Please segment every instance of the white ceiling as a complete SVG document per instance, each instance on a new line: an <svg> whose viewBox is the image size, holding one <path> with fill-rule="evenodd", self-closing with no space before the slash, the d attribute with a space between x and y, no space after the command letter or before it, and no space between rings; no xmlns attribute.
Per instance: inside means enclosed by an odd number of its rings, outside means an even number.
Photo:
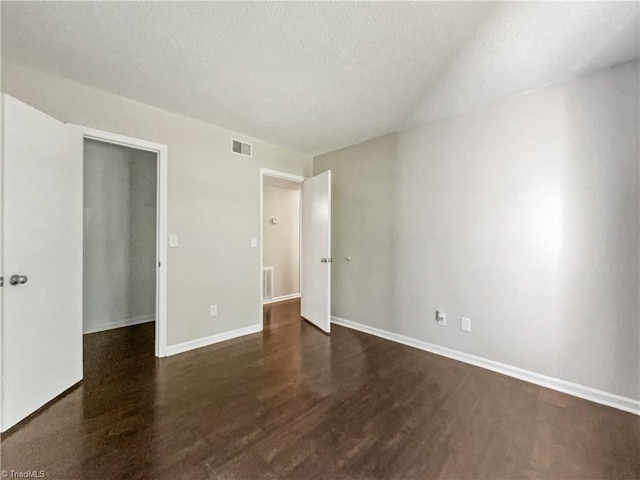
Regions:
<svg viewBox="0 0 640 480"><path fill-rule="evenodd" d="M514 3L446 2L215 3L199 2L2 2L2 60L26 65L87 85L199 119L308 154L318 154L398 130L486 105L498 98L577 77L594 70L639 57L639 2Z"/></svg>
<svg viewBox="0 0 640 480"><path fill-rule="evenodd" d="M403 123L404 128L481 107L501 98L544 86L577 78L587 73L631 60L639 57L639 2L517 2L500 4L482 24L471 42L467 43L455 58L451 59L437 78L426 86L423 99Z"/></svg>

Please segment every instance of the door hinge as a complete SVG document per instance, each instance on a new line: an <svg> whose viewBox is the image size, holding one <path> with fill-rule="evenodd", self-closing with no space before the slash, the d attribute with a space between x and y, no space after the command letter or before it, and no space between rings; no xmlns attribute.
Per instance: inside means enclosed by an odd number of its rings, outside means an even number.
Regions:
<svg viewBox="0 0 640 480"><path fill-rule="evenodd" d="M4 277L2 276L0 276L0 287L3 287L4 285Z"/></svg>

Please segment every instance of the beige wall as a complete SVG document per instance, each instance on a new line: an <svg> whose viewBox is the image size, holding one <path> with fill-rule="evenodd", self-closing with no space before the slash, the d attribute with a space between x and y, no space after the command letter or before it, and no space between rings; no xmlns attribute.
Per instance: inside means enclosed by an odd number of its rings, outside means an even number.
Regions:
<svg viewBox="0 0 640 480"><path fill-rule="evenodd" d="M300 293L299 276L300 242L300 191L268 186L264 186L263 221L263 265L274 267L274 283L273 296L277 297ZM277 224L271 223L273 218L279 219Z"/></svg>
<svg viewBox="0 0 640 480"><path fill-rule="evenodd" d="M259 323L261 313L259 283L259 249L251 247L250 238L259 236L259 168L264 167L300 175L310 175L313 161L307 156L208 124L22 67L9 64L2 64L2 87L3 91L61 120L68 122L168 145L168 230L179 235L179 248L168 250L168 346ZM253 143L253 158L245 158L231 153L231 137ZM219 315L213 318L209 316L209 304L218 304Z"/></svg>
<svg viewBox="0 0 640 480"><path fill-rule="evenodd" d="M579 80L513 97L476 111L316 157L314 164L315 173L331 169L334 177L333 244L333 315L633 399L640 398L640 315L639 108L638 62L634 62L587 76ZM448 327L438 327L433 319L436 308L448 314ZM472 318L472 333L460 331L461 316Z"/></svg>

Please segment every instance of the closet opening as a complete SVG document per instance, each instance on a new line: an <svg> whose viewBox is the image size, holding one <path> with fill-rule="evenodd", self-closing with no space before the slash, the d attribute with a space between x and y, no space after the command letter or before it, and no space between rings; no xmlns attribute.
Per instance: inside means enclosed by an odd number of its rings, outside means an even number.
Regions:
<svg viewBox="0 0 640 480"><path fill-rule="evenodd" d="M144 351L149 350L149 356L158 355L157 327L159 298L159 184L159 152L142 149L85 136L83 142L83 331L86 346L110 344L125 355L129 346L144 344Z"/></svg>

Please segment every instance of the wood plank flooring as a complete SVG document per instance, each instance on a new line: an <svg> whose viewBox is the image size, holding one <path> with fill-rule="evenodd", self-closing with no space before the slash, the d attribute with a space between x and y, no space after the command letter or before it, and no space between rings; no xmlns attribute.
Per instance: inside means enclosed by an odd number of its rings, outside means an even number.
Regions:
<svg viewBox="0 0 640 480"><path fill-rule="evenodd" d="M265 332L160 360L153 358L153 323L85 336L85 378L81 385L4 436L1 445L3 470L44 470L48 479L371 479L484 478L499 479L544 478L580 479L591 478L640 479L640 417L556 392L452 360L337 326L329 338L300 319L298 300L265 306Z"/></svg>

